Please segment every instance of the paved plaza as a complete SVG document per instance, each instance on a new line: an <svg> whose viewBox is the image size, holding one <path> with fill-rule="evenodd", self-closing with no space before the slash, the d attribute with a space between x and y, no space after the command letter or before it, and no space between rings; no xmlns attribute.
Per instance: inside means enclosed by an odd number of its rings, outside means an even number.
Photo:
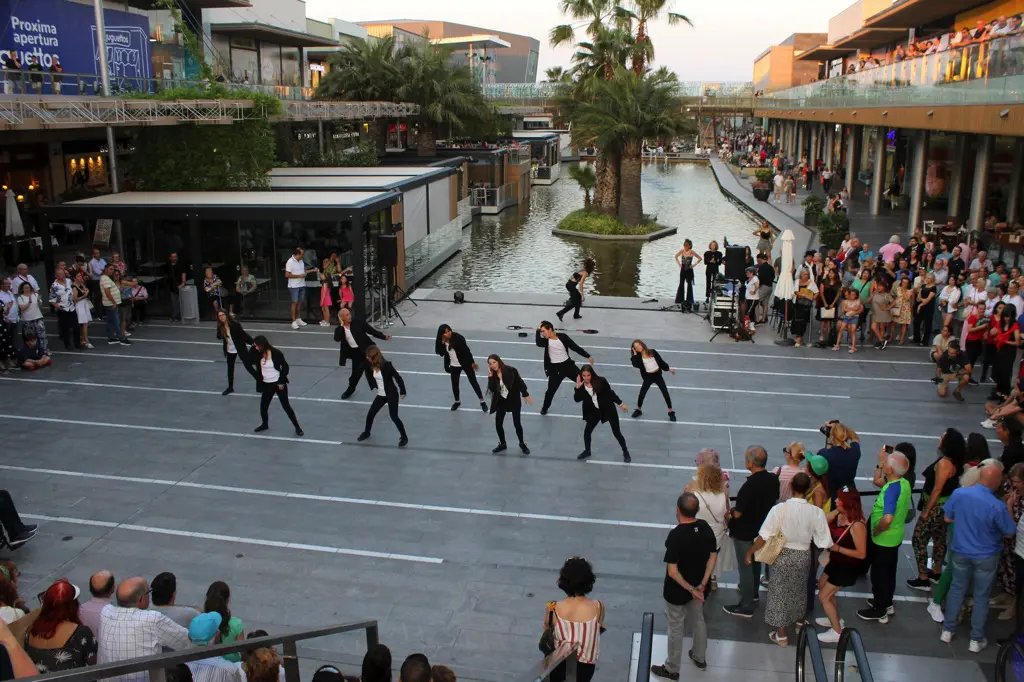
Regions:
<svg viewBox="0 0 1024 682"><path fill-rule="evenodd" d="M42 523L38 537L12 556L23 572L21 594L31 596L62 575L83 586L92 572L109 567L120 577L177 573L180 603L200 605L207 584L222 579L232 586L232 609L247 625L276 632L375 617L397 660L417 649L467 679L504 680L524 673L536 659L544 602L562 597L554 582L564 558L580 554L593 562L598 578L594 594L609 607L597 680L625 680L643 612L656 613L656 631L665 632L662 590L664 537L674 524L673 501L693 474L697 450L714 446L732 475L733 495L744 478L743 451L751 443L766 447L771 468L782 463L782 447L795 439L820 448L819 424L838 417L862 435L861 485L867 490L880 446L908 439L917 446L921 468L933 459L938 437L947 426L977 431L985 389L971 388L965 405L937 399L923 348L848 353L776 347L763 331L752 345L721 337L711 345L709 325L700 317L624 308L623 303L590 298L579 325L598 334L571 333L632 409L640 381L629 361L629 343L644 337L679 373L667 379L680 421L669 423L658 392L649 394L642 419L622 421L634 462L625 466L607 427L596 431L592 460L578 463L584 426L568 385L562 386L547 417L538 415L539 402L524 411L524 429L533 454L522 458L515 447L496 457L493 418L481 413L463 382L463 409L452 414L450 383L432 347L439 322L464 333L481 368L490 352L518 367L538 402L544 391L542 350L506 327L534 325L555 311L542 296L454 306L449 292L420 291L418 306L401 305L406 322L382 348L408 383L408 397L400 407L411 441L403 450L386 413L379 416L370 441L356 444L371 394L364 381L350 401L339 400L350 370L340 367L331 329L249 322L246 330L266 334L291 363L290 394L306 436L297 439L278 405L271 405L271 430L256 435L258 398L241 366L234 395L221 397L226 381L220 343L211 324L193 327L156 321L137 330L132 348L101 344L88 353L56 353L53 369L1 379L0 417L5 443L0 476L23 512ZM995 646L978 655L968 654L965 630L947 646L925 612L926 593L910 591L903 582L914 573L908 535L901 566L895 617L888 626L859 622L854 614L871 590L865 579L840 601L840 613L865 636L876 680L983 680L992 676ZM761 610L748 622L721 613L736 593L726 586L708 600L710 680L791 680L795 649L770 646ZM306 655L342 663L353 673L365 644L357 634L307 643ZM990 641L1011 629L992 615Z"/></svg>

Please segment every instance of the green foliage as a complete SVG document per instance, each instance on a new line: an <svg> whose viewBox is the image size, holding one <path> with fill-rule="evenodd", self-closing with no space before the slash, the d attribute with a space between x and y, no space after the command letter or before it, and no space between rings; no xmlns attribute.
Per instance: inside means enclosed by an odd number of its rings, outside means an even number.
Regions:
<svg viewBox="0 0 1024 682"><path fill-rule="evenodd" d="M399 69L402 82L397 91L397 101L409 102L420 106L420 124L449 126L456 131L461 131L468 121L484 119L493 112L468 66L453 64L451 60L452 50L432 43L426 43L405 50L399 61Z"/></svg>
<svg viewBox="0 0 1024 682"><path fill-rule="evenodd" d="M305 145L300 153L297 167L371 167L379 165L378 158L375 145L371 142L362 142L352 148L342 150L326 149L321 155L318 142L314 141Z"/></svg>
<svg viewBox="0 0 1024 682"><path fill-rule="evenodd" d="M824 214L819 218L817 227L819 239L822 245L828 249L838 249L842 242L843 238L850 230L850 224L848 215L845 212L838 211Z"/></svg>
<svg viewBox="0 0 1024 682"><path fill-rule="evenodd" d="M805 213L813 215L823 214L826 203L824 198L818 195L810 194L801 203L801 205L804 209Z"/></svg>
<svg viewBox="0 0 1024 682"><path fill-rule="evenodd" d="M208 81L212 81L216 78L213 69L205 60L201 44L198 37L185 23L175 0L154 0L154 6L169 12L174 23L174 31L182 36L185 50L199 65L200 77Z"/></svg>
<svg viewBox="0 0 1024 682"><path fill-rule="evenodd" d="M330 70L324 74L315 93L317 99L340 99L354 101L397 101L397 92L401 82L400 65L405 56L405 52L397 51L394 38L354 39L329 58Z"/></svg>
<svg viewBox="0 0 1024 682"><path fill-rule="evenodd" d="M588 165L574 165L569 167L568 172L569 177L574 180L586 193L594 189L597 181L595 172L592 166Z"/></svg>
<svg viewBox="0 0 1024 682"><path fill-rule="evenodd" d="M760 168L755 171L755 177L757 182L762 183L772 183L774 176L774 171L770 169L766 168Z"/></svg>
<svg viewBox="0 0 1024 682"><path fill-rule="evenodd" d="M498 107L490 107L482 113L480 118L474 118L465 122L460 137L473 141L484 141L493 142L511 137L513 130L512 116L501 112Z"/></svg>
<svg viewBox="0 0 1024 682"><path fill-rule="evenodd" d="M581 209L569 214L558 224L558 229L575 232L603 235L646 235L664 228L656 223L650 223L634 226L626 226L615 217L602 213Z"/></svg>

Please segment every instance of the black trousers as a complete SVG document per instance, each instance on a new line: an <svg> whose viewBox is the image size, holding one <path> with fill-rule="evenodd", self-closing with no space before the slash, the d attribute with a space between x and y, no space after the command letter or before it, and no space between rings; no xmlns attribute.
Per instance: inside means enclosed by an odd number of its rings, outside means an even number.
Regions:
<svg viewBox="0 0 1024 682"><path fill-rule="evenodd" d="M388 406L389 416L397 428L401 437L405 438L406 436L404 425L398 415L398 410L399 396L396 394L385 397L376 395L371 405L366 417L364 432L370 434L373 423L377 415L386 404Z"/></svg>
<svg viewBox="0 0 1024 682"><path fill-rule="evenodd" d="M450 367L449 371L452 387L453 396L456 402L460 402L460 374L464 372L470 384L479 400L483 402L483 396L476 376L472 367Z"/></svg>
<svg viewBox="0 0 1024 682"><path fill-rule="evenodd" d="M613 435L618 442L622 449L623 453L628 452L627 444L621 432L617 413L611 413L608 418L608 423L612 431ZM586 420L586 424L584 432L584 440L585 450L589 452L591 450L592 434L593 432L601 422L600 417L595 416Z"/></svg>
<svg viewBox="0 0 1024 682"><path fill-rule="evenodd" d="M254 367L248 359L246 354L230 353L226 354L227 369L228 387L234 388L235 366L236 359L240 358L246 370L254 379L258 381L258 376Z"/></svg>
<svg viewBox="0 0 1024 682"><path fill-rule="evenodd" d="M569 300L564 308L560 310L557 314L560 317L569 311L574 309L574 318L579 318L582 304L582 296L578 290L575 288L569 291Z"/></svg>
<svg viewBox="0 0 1024 682"><path fill-rule="evenodd" d="M550 406L554 396L563 380L568 379L574 383L579 373L579 369L573 361L569 360L557 365L552 365L551 371L548 377L548 386L544 398L542 409L545 412Z"/></svg>
<svg viewBox="0 0 1024 682"><path fill-rule="evenodd" d="M706 300L710 300L714 282L717 275L717 267L714 269L708 267L705 274L706 284Z"/></svg>
<svg viewBox="0 0 1024 682"><path fill-rule="evenodd" d="M691 309L694 302L694 273L692 268L680 268L680 279L674 303L682 305L684 304Z"/></svg>
<svg viewBox="0 0 1024 682"><path fill-rule="evenodd" d="M1024 634L1024 559L1014 553L1014 561L1016 584L1016 633L1019 639Z"/></svg>
<svg viewBox="0 0 1024 682"><path fill-rule="evenodd" d="M913 339L915 343L930 343L933 322L935 315L935 302L923 306L920 313L915 313L913 321Z"/></svg>
<svg viewBox="0 0 1024 682"><path fill-rule="evenodd" d="M524 443L524 435L521 420L521 405L509 410L502 406L497 407L495 411L495 425L500 444L505 446L506 442L504 427L504 420L507 413L511 413L514 427L519 443Z"/></svg>
<svg viewBox="0 0 1024 682"><path fill-rule="evenodd" d="M297 419L297 418L289 402L287 384L264 384L262 389L260 405L260 414L263 425L268 424L268 408L274 397L277 396L283 409L296 429L300 428Z"/></svg>
<svg viewBox="0 0 1024 682"><path fill-rule="evenodd" d="M79 331L76 311L72 310L71 311L57 310L58 333L66 349L71 351L72 347L81 348L80 335Z"/></svg>
<svg viewBox="0 0 1024 682"><path fill-rule="evenodd" d="M672 410L672 403L664 378L663 372L649 373L644 373L636 407L641 410L645 396L653 383L658 386L665 400L667 406L670 411Z"/></svg>
<svg viewBox="0 0 1024 682"><path fill-rule="evenodd" d="M25 532L25 527L17 511L10 494L5 490L0 490L0 524L6 533L9 539L21 536Z"/></svg>
<svg viewBox="0 0 1024 682"><path fill-rule="evenodd" d="M352 366L352 370L348 385L348 389L354 391L358 384L361 375L366 376L368 385L371 389L374 388L370 381L370 376L367 370L368 364L363 354L355 350L355 354L347 356L349 362Z"/></svg>
<svg viewBox="0 0 1024 682"><path fill-rule="evenodd" d="M1012 389L1012 371L1016 355L1017 347L1010 344L1006 344L1000 349L996 350L995 363L993 370L993 377L996 383L996 390L1001 394L1005 396L1009 395Z"/></svg>
<svg viewBox="0 0 1024 682"><path fill-rule="evenodd" d="M131 311L131 322L136 323L145 322L147 318L147 302L143 301L138 301L133 303Z"/></svg>
<svg viewBox="0 0 1024 682"><path fill-rule="evenodd" d="M984 348L982 358L982 371L980 379L982 382L988 377L990 370L994 368L996 356L996 344L984 343Z"/></svg>
<svg viewBox="0 0 1024 682"><path fill-rule="evenodd" d="M896 585L900 546L890 547L885 547L872 543L871 581L874 607L877 610L883 610L893 605L893 597Z"/></svg>
<svg viewBox="0 0 1024 682"><path fill-rule="evenodd" d="M985 343L981 340L968 340L965 344L968 363L972 365L972 370L971 374L973 379L973 370L977 363L977 360L983 355Z"/></svg>

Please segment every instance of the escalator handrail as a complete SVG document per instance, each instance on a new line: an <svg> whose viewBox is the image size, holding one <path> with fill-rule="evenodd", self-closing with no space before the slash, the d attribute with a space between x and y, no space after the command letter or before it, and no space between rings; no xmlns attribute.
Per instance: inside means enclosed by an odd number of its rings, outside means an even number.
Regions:
<svg viewBox="0 0 1024 682"><path fill-rule="evenodd" d="M1015 651L1022 658L1024 658L1024 647L1015 636L1012 640L1007 642L1001 646L998 651L995 663L995 682L1005 682L1009 679L1006 673L1006 669L1009 663L1010 654Z"/></svg>
<svg viewBox="0 0 1024 682"><path fill-rule="evenodd" d="M811 661L815 682L828 682L828 677L820 645L813 628L808 626L801 629L798 637L796 663L796 682L805 682L806 666L806 656L809 648L811 656Z"/></svg>
<svg viewBox="0 0 1024 682"><path fill-rule="evenodd" d="M642 620L641 635L638 652L637 676L635 682L650 682L651 676L651 665L653 649L654 619L654 613L644 613Z"/></svg>
<svg viewBox="0 0 1024 682"><path fill-rule="evenodd" d="M856 628L844 628L837 644L835 667L834 682L844 682L846 667L846 655L848 648L852 645L858 671L862 682L873 682L873 677L862 637Z"/></svg>

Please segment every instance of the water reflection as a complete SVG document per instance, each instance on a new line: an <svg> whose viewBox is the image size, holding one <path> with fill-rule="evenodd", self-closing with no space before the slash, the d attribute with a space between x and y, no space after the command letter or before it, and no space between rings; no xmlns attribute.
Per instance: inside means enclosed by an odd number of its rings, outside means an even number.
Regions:
<svg viewBox="0 0 1024 682"><path fill-rule="evenodd" d="M721 195L711 171L707 166L647 164L641 181L646 212L657 214L659 223L678 228L678 234L652 243L610 242L558 237L549 232L563 216L583 206L582 191L565 175L553 186L534 186L530 203L507 210L498 216L479 217L463 232L463 251L421 286L452 289L554 293L562 292L566 279L587 254L597 259L593 293L612 296L673 297L678 281L678 270L673 258L687 236L692 239L698 252L703 253L712 239L721 243L724 235L733 244L754 244L754 223ZM695 278L698 297L703 297L703 270L701 265Z"/></svg>

